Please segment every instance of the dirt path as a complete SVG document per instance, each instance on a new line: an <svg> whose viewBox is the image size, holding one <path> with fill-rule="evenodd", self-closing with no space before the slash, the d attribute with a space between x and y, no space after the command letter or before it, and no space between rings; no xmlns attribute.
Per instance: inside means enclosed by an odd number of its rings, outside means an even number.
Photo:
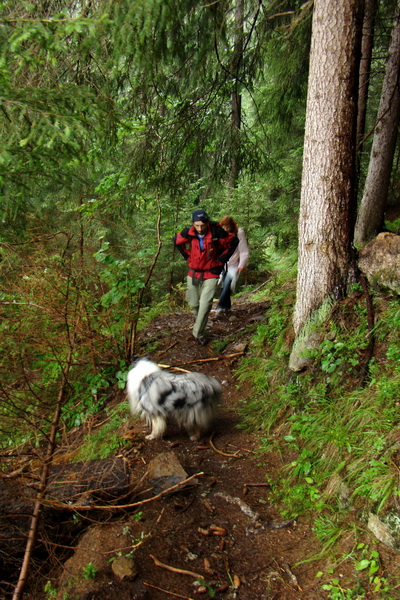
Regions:
<svg viewBox="0 0 400 600"><path fill-rule="evenodd" d="M190 441L186 433L173 428L168 430L164 440L144 441L148 429L141 423L130 423L126 433L131 442L123 451L139 491L135 501L153 495L140 484L151 460L163 453L173 453L189 477L197 474L195 485L112 517L93 520L86 540L81 540L80 547L64 566L63 573L58 582L58 598L86 600L159 600L206 597L248 600L295 600L299 599L320 600L322 596L315 575L319 566L315 563L296 564L317 551L317 545L308 521L286 521L270 502L268 480L282 465L278 456L258 457L258 437L240 429L239 404L246 401L246 388L238 386L234 372L240 358L246 351L251 333L264 318L266 303L236 303L232 313L210 321L210 344L203 347L191 340L191 316L186 313L175 313L159 318L140 334L139 349L145 353L152 349L151 358L161 364L207 373L219 379L223 386L223 402L211 436L200 443ZM132 545L137 546L133 554L135 577L129 572L123 579L112 573L111 557L116 557L115 548L121 548L120 556L125 556ZM94 579L82 579L81 575L89 563L96 564Z"/></svg>
<svg viewBox="0 0 400 600"><path fill-rule="evenodd" d="M191 488L142 506L141 519L135 524L137 539L145 538L133 554L138 573L134 583L127 581L109 583L109 574L97 574L96 597L105 600L141 598L162 599L178 597L192 598L200 595L255 600L278 598L284 600L321 598L315 581L316 564L295 566L306 557L315 545L308 522L285 520L270 503L268 480L280 466L277 457L262 460L257 456L258 438L240 429L239 403L245 401L245 390L237 385L233 372L240 357L246 350L250 335L257 323L262 322L266 303L236 303L233 313L210 321L210 344L204 348L191 341L191 316L186 313L176 313L159 318L140 334L140 345L144 352L152 348L151 358L161 364L202 372L215 376L222 382L224 391L222 407L215 424L213 437L199 444L190 441L184 431L169 429L164 440L141 443L128 455L134 475L139 481L151 460L160 453L173 452L188 475L202 473ZM131 439L143 440L147 430L143 424L130 427ZM195 583L195 576L182 572L187 571L201 575L206 583L199 587ZM104 545L109 534L104 528ZM81 560L88 561L86 552ZM129 521L128 513L122 520Z"/></svg>

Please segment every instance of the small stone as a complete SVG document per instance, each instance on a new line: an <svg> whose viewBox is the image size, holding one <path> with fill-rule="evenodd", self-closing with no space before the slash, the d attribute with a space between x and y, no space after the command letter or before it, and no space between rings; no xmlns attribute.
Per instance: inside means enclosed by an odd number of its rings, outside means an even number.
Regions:
<svg viewBox="0 0 400 600"><path fill-rule="evenodd" d="M121 556L123 557L118 557L113 561L111 565L113 574L120 580L129 579L134 579L137 574L137 568L135 562L133 558L127 557Z"/></svg>
<svg viewBox="0 0 400 600"><path fill-rule="evenodd" d="M165 452L167 453L162 453L155 457L149 464L147 473L147 477L153 487L154 494L157 494L166 490L178 484L188 478L186 471L183 468L174 452ZM182 487L175 489L175 491L182 491ZM192 480L192 484L196 484L198 480Z"/></svg>
<svg viewBox="0 0 400 600"><path fill-rule="evenodd" d="M392 535L388 526L381 521L375 514L371 513L370 512L368 522L368 528L375 536L378 540L387 546L393 548L395 547L395 541Z"/></svg>

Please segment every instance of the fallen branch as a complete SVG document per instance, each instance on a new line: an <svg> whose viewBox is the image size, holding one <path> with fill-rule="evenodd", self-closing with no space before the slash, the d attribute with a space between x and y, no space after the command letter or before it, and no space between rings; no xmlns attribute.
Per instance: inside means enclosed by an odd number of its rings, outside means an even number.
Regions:
<svg viewBox="0 0 400 600"><path fill-rule="evenodd" d="M176 341L174 342L164 350L160 353L160 355L164 354L178 343L178 341Z"/></svg>
<svg viewBox="0 0 400 600"><path fill-rule="evenodd" d="M283 569L289 577L290 580L292 584L293 585L300 591L302 592L303 591L301 587L298 582L297 577L294 575L290 569L289 565L287 563L283 563L282 566Z"/></svg>
<svg viewBox="0 0 400 600"><path fill-rule="evenodd" d="M232 454L225 453L217 449L213 443L212 440L213 437L215 432L214 431L211 435L209 442L213 450L219 454L224 456L227 457L237 457L239 451L240 450L236 451L236 453Z"/></svg>
<svg viewBox="0 0 400 600"><path fill-rule="evenodd" d="M260 285L252 290L252 292L253 294L258 291L271 281L271 278L265 281Z"/></svg>
<svg viewBox="0 0 400 600"><path fill-rule="evenodd" d="M120 552L129 552L139 547L143 544L145 540L144 539L142 540L136 544L121 548L120 548L105 552L100 552L100 554L104 556Z"/></svg>
<svg viewBox="0 0 400 600"><path fill-rule="evenodd" d="M194 600L194 599L189 597L183 596L179 594L174 593L159 587L153 585L146 582L143 582L143 584L151 588L165 593L176 597L181 598L185 600Z"/></svg>
<svg viewBox="0 0 400 600"><path fill-rule="evenodd" d="M25 462L22 466L15 470L9 473L0 473L0 478L9 479L15 478L19 476L26 468L27 470L28 462L30 461L25 461Z"/></svg>
<svg viewBox="0 0 400 600"><path fill-rule="evenodd" d="M220 497L224 499L229 503L238 505L240 509L246 516L250 517L253 522L259 522L259 517L258 513L254 512L249 505L244 502L239 498L228 495L218 491L215 495Z"/></svg>
<svg viewBox="0 0 400 600"><path fill-rule="evenodd" d="M197 579L204 579L203 575L190 571L183 569L176 568L165 564L158 560L155 556L150 554L149 556L153 559L155 565L163 568L171 572L186 575L193 577Z"/></svg>
<svg viewBox="0 0 400 600"><path fill-rule="evenodd" d="M76 512L80 513L84 511L95 510L118 510L136 507L154 501L176 489L187 484L188 482L197 477L204 475L204 472L199 472L182 481L150 498L133 503L118 505L101 505L83 506L52 501L42 500L42 504L56 508L75 510Z"/></svg>
<svg viewBox="0 0 400 600"><path fill-rule="evenodd" d="M91 426L91 429L97 429L97 428L102 426L113 418L113 416L112 414L104 420L98 423Z"/></svg>
<svg viewBox="0 0 400 600"><path fill-rule="evenodd" d="M271 484L269 483L245 483L243 487L270 487Z"/></svg>
<svg viewBox="0 0 400 600"><path fill-rule="evenodd" d="M279 529L288 528L294 524L296 523L296 519L292 519L280 522L272 522L264 526L265 529Z"/></svg>
<svg viewBox="0 0 400 600"><path fill-rule="evenodd" d="M158 364L159 368L173 369L183 365L202 363L213 362L226 359L233 358L244 355L246 352L239 352L226 355L220 355L220 356L203 359L199 359L177 363L177 365L172 365Z"/></svg>

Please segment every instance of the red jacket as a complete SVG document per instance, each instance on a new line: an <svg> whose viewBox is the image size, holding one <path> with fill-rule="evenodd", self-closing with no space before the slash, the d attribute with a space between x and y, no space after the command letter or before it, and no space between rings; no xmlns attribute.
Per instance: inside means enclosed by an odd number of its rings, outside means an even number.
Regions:
<svg viewBox="0 0 400 600"><path fill-rule="evenodd" d="M187 261L189 269L188 275L199 279L203 278L205 279L218 278L223 269L224 265L229 259L238 245L238 239L235 234L228 233L216 223L210 222L208 229L203 239L203 250L201 250L199 238L194 226L185 229L176 235L174 241L177 248Z"/></svg>

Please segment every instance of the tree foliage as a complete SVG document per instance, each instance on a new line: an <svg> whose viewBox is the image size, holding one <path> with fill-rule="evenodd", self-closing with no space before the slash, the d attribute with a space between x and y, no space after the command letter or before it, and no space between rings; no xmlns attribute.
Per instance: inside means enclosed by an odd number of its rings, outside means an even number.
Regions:
<svg viewBox="0 0 400 600"><path fill-rule="evenodd" d="M358 365L369 334L363 310L354 311L360 321L357 336L333 318L323 343L313 351L326 378L318 381L317 368L304 378L287 380L288 341L293 339L291 327L296 249L300 248L298 295L312 301L311 310L344 294L349 272L349 255L356 196L350 198L349 182L359 174L358 191L363 189L375 129L391 31L391 19L399 0L377 0L371 63L368 73L368 89L357 174L351 149L353 112L338 136L327 128L319 133L320 148L333 147L332 138L345 140L346 153L337 153L326 171L307 141L305 152L309 166L319 165L316 175L324 189L312 197L310 186L302 210L317 223L319 257L306 257L307 227L297 228L300 203L312 10L317 7L322 18L338 15L343 6L362 6L361 0L221 0L202 4L187 0L84 0L24 2L5 0L0 3L0 334L2 342L0 365L0 446L16 455L35 449L35 456L44 463L43 478L61 432L83 424L106 404L116 387L122 390L139 329L160 311L185 310L183 283L187 265L173 252L172 235L189 223L193 208L202 205L215 221L230 213L245 230L250 246L249 285L265 288L267 273L275 272L270 282L275 288L266 323L257 328L248 360L254 365L255 353L264 365L259 372L244 362L245 376L261 382L262 405L256 407L255 425L267 428L292 412L293 431L285 438L313 441L294 467L294 476L309 475L311 462L318 466L319 448L336 442L338 429L325 426L331 419L335 385L343 388L343 423L351 423L343 447L347 460L349 435L359 449L356 469L363 472L364 428L359 441L351 429L362 410L361 392L347 396L348 376ZM378 404L398 397L398 383L390 363L384 377L372 360L366 412L373 414ZM349 89L356 86L356 67L333 84L329 127L336 127L340 90L353 102ZM395 363L399 353L391 335L400 316L393 305L391 323L381 330L390 345L386 358ZM321 276L327 254L331 260L328 285L309 279L307 288L301 286L306 268ZM359 494L382 502L376 481L367 469ZM398 174L393 171L388 196L390 202L398 197ZM296 486L282 486L287 498L296 499ZM315 406L324 405L315 437ZM316 94L325 88L326 75L321 68ZM344 66L354 65L355 54L348 51ZM399 161L398 145L394 151L394 165ZM304 411L305 402L311 406L309 416ZM337 461L332 461L332 474L337 471ZM376 455L385 464L386 454Z"/></svg>
<svg viewBox="0 0 400 600"><path fill-rule="evenodd" d="M188 223L193 208L200 204L216 219L231 213L246 231L251 251L250 278L268 268L275 251L295 247L297 236L312 7L313 3L296 0L244 1L240 45L237 37L236 2L229 0L201 5L185 0L174 2L157 0L18 3L8 0L2 2L0 26L0 129L1 257L0 270L2 325L11 353L12 370L4 352L5 392L16 403L14 386L20 368L33 373L46 397L52 397L70 341L69 332L78 326L77 364L70 370L71 398L77 398L78 390L104 387L127 359L132 330L160 298L181 300L180 285L186 268L169 243L175 231ZM392 4L380 2L377 17L373 72L382 68L375 55L383 53L388 43L387 18ZM366 130L370 129L380 94L378 76L371 81ZM232 97L235 92L241 97L240 127L232 128ZM233 153L238 153L239 170L235 190L229 189ZM28 377L21 389L37 395ZM144 285L156 256L150 282ZM361 178L365 177L365 162L361 160ZM32 339L31 350L22 340Z"/></svg>

